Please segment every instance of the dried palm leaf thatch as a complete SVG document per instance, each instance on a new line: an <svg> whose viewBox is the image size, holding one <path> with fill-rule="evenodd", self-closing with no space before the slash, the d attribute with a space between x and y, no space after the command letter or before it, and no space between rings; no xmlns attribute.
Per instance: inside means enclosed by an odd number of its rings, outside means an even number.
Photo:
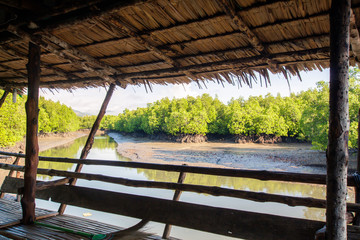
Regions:
<svg viewBox="0 0 360 240"><path fill-rule="evenodd" d="M87 4L72 4L70 0L64 0L61 5L54 5L51 10L36 15L33 8L20 8L30 19L9 20L0 34L0 87L9 89L26 87L27 83L26 68L29 39L43 48L41 57L42 65L41 87L70 89L101 86L115 83L123 87L129 85L176 84L209 81L250 86L256 82L264 86L270 84L269 73L282 74L287 80L291 76L300 76L300 71L321 70L329 67L330 28L329 19L330 0L286 0L266 1L244 0L137 0L113 2L105 0L92 1ZM353 7L352 29L356 32L360 12L359 5ZM351 52L351 64L356 64L360 52L355 50ZM360 40L352 37L354 50Z"/></svg>

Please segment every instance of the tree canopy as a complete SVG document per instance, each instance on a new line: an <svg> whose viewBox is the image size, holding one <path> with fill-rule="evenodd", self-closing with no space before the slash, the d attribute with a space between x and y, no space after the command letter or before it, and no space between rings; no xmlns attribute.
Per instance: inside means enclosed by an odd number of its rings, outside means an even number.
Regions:
<svg viewBox="0 0 360 240"><path fill-rule="evenodd" d="M26 131L26 122L25 103L28 97L19 95L15 104L12 101L12 94L9 95L0 110L0 145L1 147L12 145L16 142L21 140L24 136ZM49 100L40 97L39 102L39 132L47 133L54 132L69 132L78 130L80 127L80 119L71 108L63 104ZM0 89L0 95L2 95L4 91Z"/></svg>
<svg viewBox="0 0 360 240"><path fill-rule="evenodd" d="M171 100L167 98L148 104L146 108L139 108L135 110L126 110L117 116L107 120L106 128L126 133L139 132L150 134L164 133L169 135L186 134L223 134L242 135L246 136L263 134L287 137L292 137L302 140L311 141L315 149L325 150L327 146L329 107L329 84L320 80L315 88L285 97L271 95L250 97L246 100L242 97L230 100L227 105L223 103L216 97L214 98L207 94L201 96L176 99ZM350 76L349 100L350 104L350 123L349 148L357 148L357 137L358 111L360 104L360 92L359 69L351 69Z"/></svg>
<svg viewBox="0 0 360 240"><path fill-rule="evenodd" d="M100 129L113 130L127 133L138 132L144 133L149 135L163 133L170 135L186 134L199 135L215 134L226 135L242 135L246 136L267 134L276 136L293 137L302 140L311 141L315 149L325 150L327 146L329 107L329 84L320 80L315 88L285 97L271 95L250 97L246 100L241 97L232 99L226 104L222 103L217 97L213 98L208 94L196 97L189 96L185 98L171 100L167 98L148 104L146 108L138 108L134 110L125 109L122 113L116 116L106 115L101 122ZM97 116L90 116L78 117L71 108L57 102L50 101L41 97L39 103L39 131L47 133L52 132L68 132L91 127ZM26 120L25 109L26 96L19 96L17 103L11 103L11 93L0 110L0 146L10 145L22 139L25 134L25 124ZM358 114L360 103L360 70L355 68L350 70L349 91L349 113L350 117L349 148L357 148L357 136ZM4 91L0 90L1 96Z"/></svg>

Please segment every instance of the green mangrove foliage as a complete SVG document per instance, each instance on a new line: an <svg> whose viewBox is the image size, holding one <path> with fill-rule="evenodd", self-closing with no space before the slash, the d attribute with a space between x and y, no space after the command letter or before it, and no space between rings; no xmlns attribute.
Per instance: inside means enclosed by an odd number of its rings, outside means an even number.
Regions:
<svg viewBox="0 0 360 240"><path fill-rule="evenodd" d="M207 94L195 98L191 97L170 100L166 98L147 105L147 108L140 108L131 111L127 109L117 116L107 117L104 128L128 133L141 132L148 134L156 134L163 133L171 135L184 134L220 134L224 135L229 134L249 136L266 134L276 136L293 137L298 139L311 141L315 149L325 150L327 145L329 107L329 88L328 83L320 81L315 88L285 97L271 95L252 97L246 100L242 98L232 100L227 104L222 103L217 97L213 98ZM350 125L349 148L357 148L357 133L358 111L360 104L360 82L358 77L359 69L351 69L350 76L349 100L350 104Z"/></svg>
<svg viewBox="0 0 360 240"><path fill-rule="evenodd" d="M0 110L0 146L2 147L12 145L16 142L21 140L24 137L26 129L26 117L25 108L26 96L18 96L16 103L12 103L12 94L9 95ZM80 120L73 110L65 105L40 97L39 102L39 132L49 133L52 132L69 132L78 130L80 126ZM4 91L0 89L0 95L2 95Z"/></svg>

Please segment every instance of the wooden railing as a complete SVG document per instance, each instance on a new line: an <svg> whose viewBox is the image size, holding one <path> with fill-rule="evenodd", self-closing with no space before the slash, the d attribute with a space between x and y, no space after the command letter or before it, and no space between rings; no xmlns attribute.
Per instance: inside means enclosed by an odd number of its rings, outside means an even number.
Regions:
<svg viewBox="0 0 360 240"><path fill-rule="evenodd" d="M289 206L302 206L320 208L326 208L326 201L321 199L278 195L267 193L238 190L219 187L167 182L161 182L129 179L98 174L80 173L50 169L38 169L38 174L66 177L60 180L37 183L37 198L50 199L56 202L139 218L147 218L154 221L230 236L248 239L283 239L288 239L289 235L293 239L314 239L315 231L324 226L324 222L249 212L175 201L93 189L89 188L65 185L72 178L100 181L134 187L154 188L175 190L179 193L183 191L202 193L218 196L224 196L245 199L260 202L273 202L285 204ZM251 178L266 181L270 180L314 184L326 184L326 176L319 174L306 174L221 168L198 167L182 165L168 165L149 163L115 161L101 160L82 160L67 158L40 157L40 161L61 162L92 165L135 168L169 171L183 173L192 173L243 178ZM3 191L13 192L21 190L22 186L21 181L9 178L3 186ZM9 170L24 171L24 167L8 164L0 164L0 168ZM360 211L360 204L347 203L347 210L353 212ZM0 154L17 157L26 157L22 154L1 152ZM355 182L352 176L348 176L348 186L354 186Z"/></svg>

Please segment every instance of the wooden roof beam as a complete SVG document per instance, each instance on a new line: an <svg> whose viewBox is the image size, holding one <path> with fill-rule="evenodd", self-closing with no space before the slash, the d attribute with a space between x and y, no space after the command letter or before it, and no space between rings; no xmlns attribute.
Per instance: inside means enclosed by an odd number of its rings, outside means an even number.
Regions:
<svg viewBox="0 0 360 240"><path fill-rule="evenodd" d="M231 19L234 24L238 27L240 31L244 33L247 37L252 46L260 53L264 51L264 47L261 42L258 38L250 29L244 22L241 18L237 13L235 9L231 6L228 0L219 0L218 2L225 12Z"/></svg>
<svg viewBox="0 0 360 240"><path fill-rule="evenodd" d="M115 74L120 74L122 73L118 70L100 61L88 54L82 51L77 49L71 45L55 36L48 32L42 32L40 36L44 37L50 41L58 46L59 46L65 50L61 52L63 52L68 55L72 55L77 57L98 67L103 69L103 71L110 75Z"/></svg>
<svg viewBox="0 0 360 240"><path fill-rule="evenodd" d="M217 51L205 52L197 54L189 55L182 55L172 58L176 61L180 60L184 60L190 57L204 57L208 56L213 55L220 57L225 54L234 52L235 51L250 51L254 48L245 47L243 48L235 48ZM321 34L311 37L307 37L291 39L280 41L275 42L271 42L271 44L265 43L263 47L270 48L274 45L279 44L285 44L298 45L296 41L301 41L310 39L323 41L324 38L329 38L329 34ZM97 58L99 60L114 58L129 57L133 55L147 53L149 50L141 50L136 52L130 53L125 53L113 55L106 56ZM112 66L118 69L124 67L130 67L132 66L137 67L141 67L149 65L154 64L162 63L164 61L155 61L151 62L143 62L138 64L124 65L118 65ZM158 46L159 49L170 47L176 45L176 43ZM55 64L48 64L49 67L53 67L60 65L67 64L65 63L57 63ZM8 63L16 61L19 61L19 59L13 59L15 60L2 61L1 63ZM236 33L229 33L232 34L238 34ZM48 54L42 54L46 56ZM196 40L190 40L193 41L198 41ZM184 41L187 42L189 41ZM183 42L179 43L180 44Z"/></svg>
<svg viewBox="0 0 360 240"><path fill-rule="evenodd" d="M117 18L116 18L112 16L107 20L116 27L118 31L122 32L122 33L134 38L139 44L143 46L155 55L160 58L164 60L165 62L174 67L177 68L181 67L180 64L167 55L162 51L145 39L140 35L136 33L133 27ZM184 71L185 74L191 79L196 81L198 79L189 71Z"/></svg>
<svg viewBox="0 0 360 240"><path fill-rule="evenodd" d="M357 62L360 62L360 40L359 31L356 25L356 22L355 15L351 9L350 22L350 43L352 51L354 54Z"/></svg>
<svg viewBox="0 0 360 240"><path fill-rule="evenodd" d="M154 77L158 76L159 77L164 74L183 73L186 71L196 72L199 71L206 71L210 68L215 67L217 68L222 67L227 67L231 66L235 68L244 67L252 68L252 66L247 65L247 63L256 61L260 61L266 64L269 58L274 61L278 61L279 66L282 66L283 61L282 63L281 59L286 59L292 57L301 61L305 58L314 55L318 58L320 54L322 58L318 61L325 61L329 59L329 47L322 48L312 49L309 50L295 51L287 53L280 53L264 55L259 55L243 58L228 60L200 64L192 65L185 66L176 68L177 67L162 69L145 71L126 73L118 76L124 78L133 78L154 76ZM82 72L76 71L71 72L74 73L80 73ZM314 59L309 59L308 61L314 61ZM151 62L146 64L152 64ZM159 62L153 62L154 64Z"/></svg>
<svg viewBox="0 0 360 240"><path fill-rule="evenodd" d="M41 36L35 36L28 33L22 30L17 27L10 25L8 27L8 31L26 40L38 45L44 49L52 53L53 53L69 62L69 63L74 64L82 68L87 71L93 72L105 81L109 83L112 83L119 82L119 79L115 79L114 77L109 75L108 72L106 72L102 70L98 70L93 67L87 62L83 62L73 57L69 56L63 52L57 49L42 39ZM121 83L121 87L126 87L126 85L122 84Z"/></svg>
<svg viewBox="0 0 360 240"><path fill-rule="evenodd" d="M0 67L6 70L7 72L15 75L18 76L25 78L27 78L27 75L19 71L7 66L8 65L0 64Z"/></svg>
<svg viewBox="0 0 360 240"><path fill-rule="evenodd" d="M48 69L54 71L54 73L60 76L71 79L76 78L78 78L78 76L71 74L67 73L59 68L54 67L49 64L42 61L41 60L40 66ZM20 52L10 47L4 45L0 45L0 49L14 56L16 56L20 58L22 60L27 60L27 55Z"/></svg>
<svg viewBox="0 0 360 240"><path fill-rule="evenodd" d="M63 19L61 22L56 23L45 26L45 29L50 30L57 30L65 28L71 27L77 24L81 24L82 22L90 20L97 17L101 18L110 16L123 8L131 6L146 3L154 0L128 0L126 1L115 1L115 3L108 5L110 6L105 6L100 9L101 11L98 10L94 11L88 11L81 15L78 15L74 18ZM294 0L270 0L272 1L260 2L256 3L248 7L243 8L242 11L248 11L257 8L262 7L271 6L280 2L290 2Z"/></svg>
<svg viewBox="0 0 360 240"><path fill-rule="evenodd" d="M281 59L285 59L291 57L299 59L313 55L316 55L318 59L320 55L327 59L329 58L329 46L324 48L292 52L273 54L263 55L259 55L245 58L229 60L208 63L192 65L183 67L155 70L130 73L123 74L118 77L125 78L133 78L155 76L160 76L163 74L184 73L186 71L205 71L215 67L229 67L240 68L245 66L250 67L245 65L246 63L256 61L260 61L266 64L269 58L274 61ZM279 67L281 63L279 60Z"/></svg>
<svg viewBox="0 0 360 240"><path fill-rule="evenodd" d="M264 56L255 55L238 59L228 60L230 62L242 62L246 63L246 61L252 61L260 59L265 59L268 55L272 59L277 59L289 57L300 58L307 54L311 55L319 53L325 56L330 46L326 46L326 47L314 49L310 49L290 52L289 54L283 53L278 53L263 55ZM186 60L186 58L197 57L206 57L214 55L222 55L236 52L237 51L250 51L253 49L249 47L245 47L243 48L236 48L224 50L207 52L201 54L189 55L184 55L174 58L175 61L182 60ZM145 62L137 64L127 65L120 65L116 66L117 68L140 67L145 67L149 65L163 63L163 61L155 61L151 62ZM61 65L65 63L60 63L58 64L52 64L52 66ZM83 73L80 71L74 71L70 73ZM214 62L216 63L223 63L227 61L225 61ZM278 44L282 43L282 41L275 43ZM182 68L180 66L179 70L180 72ZM270 44L264 46L272 46ZM164 70L163 68L158 71ZM126 74L132 74L130 73L123 73ZM189 68L194 65L190 65ZM191 68L190 71L194 71ZM324 37L323 35L319 37ZM118 76L123 76L122 74ZM288 42L291 43L293 42Z"/></svg>
<svg viewBox="0 0 360 240"><path fill-rule="evenodd" d="M182 60L186 60L187 58L206 57L216 56L220 58L225 54L229 54L233 53L237 51L251 51L254 49L251 47L241 47L237 48L232 48L230 49L213 51L194 54L183 55L174 57L173 60L177 61ZM271 47L272 45L281 44L287 44L296 45L296 41L299 41L309 39L319 39L328 38L328 35L323 34L325 35L320 35L316 38L311 37L299 38L287 41L288 40L270 43L272 44L264 44L265 47ZM162 63L162 61L155 61L151 62L143 62L138 64L124 65L119 65L115 67L119 68L138 67L145 67L149 65ZM128 57L134 54L139 54L144 53L144 51L141 51L131 54L128 53L124 54L115 55L107 57L102 57L99 59L104 59L122 57Z"/></svg>
<svg viewBox="0 0 360 240"><path fill-rule="evenodd" d="M267 69L268 65L266 63L256 66L243 68L239 67L235 69L230 66L224 66L220 69L214 70L208 70L204 69L203 71L195 72L194 71L194 75L210 74L222 72L226 71L229 72L233 72L240 71L245 69L250 70L255 70ZM84 81L94 82L100 79L97 77L91 77L83 79L65 80L60 80L48 82L41 82L41 87L56 87L57 85L62 86L60 85L66 84L70 85L75 84L84 83ZM170 75L162 76L155 75L149 76L133 76L135 80L142 81L144 80L155 81L163 79L169 79L179 77L186 77L186 75L180 72L172 71L168 71ZM300 64L314 64L329 63L329 57L322 59L312 60L290 61L279 63L279 66L285 67ZM0 86L11 87L22 87L26 86L26 82L22 83L12 83L0 81Z"/></svg>
<svg viewBox="0 0 360 240"><path fill-rule="evenodd" d="M215 15L188 22L178 24L167 27L160 28L147 31L138 32L138 35L142 36L143 35L153 36L164 31L175 30L180 27L187 27L192 24L197 24L202 23L206 21L213 20L213 21L217 18L222 18L228 15ZM251 31L257 30L268 27L272 27L285 24L291 24L303 20L315 21L316 18L328 16L330 12L326 11L318 13L304 17L301 17L292 19L280 20L275 22L262 25L250 28ZM194 41L211 38L219 36L219 37L224 36L235 34L244 33L239 30L235 32L227 32L222 34L218 34L212 35L202 38L192 39L184 41L171 43L166 45L181 44ZM120 37L92 43L77 45L73 47L79 48L98 45L98 44L102 44L114 42L121 40L126 40L131 38L130 36L128 37Z"/></svg>

